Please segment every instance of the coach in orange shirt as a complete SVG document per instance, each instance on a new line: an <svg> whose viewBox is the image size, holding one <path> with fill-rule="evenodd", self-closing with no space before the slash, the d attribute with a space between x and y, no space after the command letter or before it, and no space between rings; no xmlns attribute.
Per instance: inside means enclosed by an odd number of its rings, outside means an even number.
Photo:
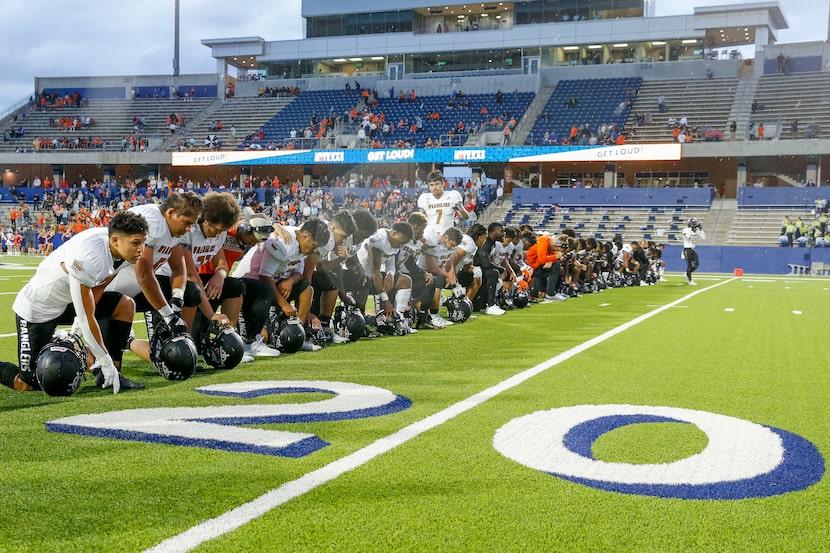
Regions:
<svg viewBox="0 0 830 553"><path fill-rule="evenodd" d="M559 261L562 253L567 244L566 237L555 237L545 234L536 238L536 243L526 251L526 261L533 269L532 297L540 299L552 298L556 295L560 282L562 269Z"/></svg>

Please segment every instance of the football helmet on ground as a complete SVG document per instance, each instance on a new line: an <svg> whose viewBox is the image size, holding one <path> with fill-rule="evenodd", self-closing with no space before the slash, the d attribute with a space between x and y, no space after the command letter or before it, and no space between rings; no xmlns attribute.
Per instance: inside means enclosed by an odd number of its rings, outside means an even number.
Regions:
<svg viewBox="0 0 830 553"><path fill-rule="evenodd" d="M206 363L216 369L232 369L241 362L244 352L244 345L242 339L232 327L221 327L217 321L211 321L202 325L199 340L199 349Z"/></svg>
<svg viewBox="0 0 830 553"><path fill-rule="evenodd" d="M36 364L35 376L42 390L49 396L70 396L78 389L85 378L84 374L87 366L86 351L79 338L73 334L55 335L52 340L39 351Z"/></svg>
<svg viewBox="0 0 830 553"><path fill-rule="evenodd" d="M188 379L195 371L197 360L197 352L195 344L189 334L184 333L174 334L165 323L158 325L150 340L150 353L151 361L158 371L165 379L178 381Z"/></svg>

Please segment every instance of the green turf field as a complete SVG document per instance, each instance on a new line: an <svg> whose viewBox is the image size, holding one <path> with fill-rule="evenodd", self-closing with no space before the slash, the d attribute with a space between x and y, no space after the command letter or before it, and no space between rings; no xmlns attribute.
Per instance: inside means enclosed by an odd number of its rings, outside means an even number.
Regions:
<svg viewBox="0 0 830 553"><path fill-rule="evenodd" d="M178 384L168 382L127 353L124 373L147 384L147 390L113 395L88 383L73 397L61 399L0 389L0 551L40 552L167 551L284 551L288 552L437 551L457 552L650 551L830 551L830 488L824 475L824 456L830 449L827 325L830 279L697 275L698 287L686 287L679 275L667 275L671 281L654 286L610 290L561 303L546 304L407 337L386 337L264 360L226 372L206 371ZM12 299L32 270L0 269L0 352L7 361L17 359ZM95 437L47 431L47 423L76 415L104 415L68 421L121 432L138 432L210 447ZM246 382L255 397L242 398L231 384ZM194 391L208 386L229 396ZM26 263L34 260L3 257L3 262ZM297 456L269 455L270 448ZM377 416L350 413L362 408Z"/></svg>

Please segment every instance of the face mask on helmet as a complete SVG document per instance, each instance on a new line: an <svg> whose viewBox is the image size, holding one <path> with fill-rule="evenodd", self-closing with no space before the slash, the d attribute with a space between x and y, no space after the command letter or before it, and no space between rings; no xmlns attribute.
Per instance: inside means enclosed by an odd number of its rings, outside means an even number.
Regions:
<svg viewBox="0 0 830 553"><path fill-rule="evenodd" d="M344 338L346 338L353 342L364 336L366 323L365 319L359 309L354 306L337 305L333 319L334 332Z"/></svg>
<svg viewBox="0 0 830 553"><path fill-rule="evenodd" d="M268 342L270 346L284 353L294 353L300 350L306 339L306 334L302 324L298 318L294 317L290 318L286 318L282 312L270 314L268 326L269 336Z"/></svg>
<svg viewBox="0 0 830 553"><path fill-rule="evenodd" d="M527 291L523 290L517 290L514 294L513 301L513 305L518 308L526 308L529 302L529 297Z"/></svg>
<svg viewBox="0 0 830 553"><path fill-rule="evenodd" d="M158 325L150 341L150 353L151 361L161 375L168 380L185 380L191 376L195 370L197 359L197 353L195 345L191 337L187 334L173 335L165 325Z"/></svg>
<svg viewBox="0 0 830 553"><path fill-rule="evenodd" d="M469 318L472 313L473 308L472 303L466 296L462 297L456 297L452 296L446 299L445 305L448 315L449 320L456 323L463 323Z"/></svg>
<svg viewBox="0 0 830 553"><path fill-rule="evenodd" d="M409 334L409 331L405 322L397 314L392 317L388 317L381 313L375 317L376 327L379 333L391 336L404 336Z"/></svg>
<svg viewBox="0 0 830 553"><path fill-rule="evenodd" d="M36 364L35 375L40 388L49 396L70 396L79 388L85 377L86 363L86 351L84 347L76 337L71 334L65 337L56 337L39 351Z"/></svg>
<svg viewBox="0 0 830 553"><path fill-rule="evenodd" d="M244 346L241 337L231 327L221 327L217 321L211 321L203 326L200 335L200 351L206 363L216 369L232 369L240 363L244 352Z"/></svg>
<svg viewBox="0 0 830 553"><path fill-rule="evenodd" d="M250 230L259 241L262 242L268 239L268 238L274 230L273 222L268 218L264 216L253 216L247 224Z"/></svg>

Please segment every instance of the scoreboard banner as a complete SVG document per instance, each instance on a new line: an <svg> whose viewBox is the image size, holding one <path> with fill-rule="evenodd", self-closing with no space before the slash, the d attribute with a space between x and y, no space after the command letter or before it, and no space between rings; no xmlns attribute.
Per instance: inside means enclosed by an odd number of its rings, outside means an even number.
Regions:
<svg viewBox="0 0 830 553"><path fill-rule="evenodd" d="M642 160L679 160L681 156L681 144L656 144L636 145L595 146L537 146L458 148L408 148L374 149L310 150L266 150L179 152L172 152L172 166L248 165L312 165L414 163L464 164L469 163L506 163L573 162L596 161L600 162Z"/></svg>

